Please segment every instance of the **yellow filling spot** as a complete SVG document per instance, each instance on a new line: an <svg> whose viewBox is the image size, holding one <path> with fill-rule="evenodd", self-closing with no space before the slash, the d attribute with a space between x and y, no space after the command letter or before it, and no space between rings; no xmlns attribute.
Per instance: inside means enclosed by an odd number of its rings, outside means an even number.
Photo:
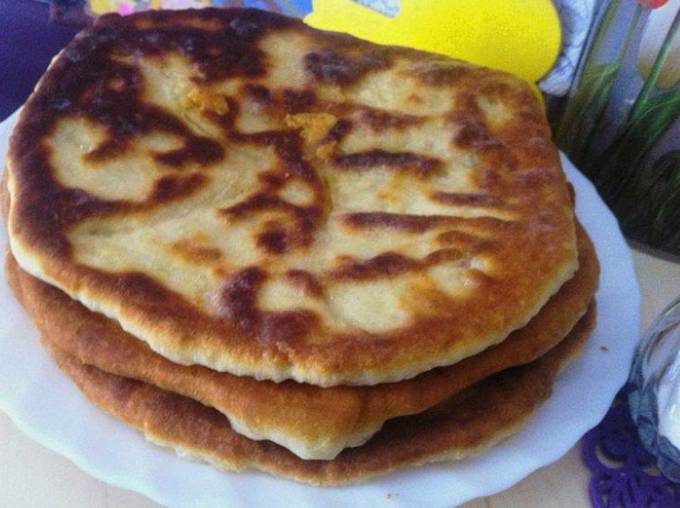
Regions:
<svg viewBox="0 0 680 508"><path fill-rule="evenodd" d="M289 115L285 117L286 126L293 128L301 128L301 133L306 142L310 144L315 144L321 141L335 124L337 120L336 116L326 113L299 113L301 114Z"/></svg>
<svg viewBox="0 0 680 508"><path fill-rule="evenodd" d="M229 106L225 96L221 94L197 88L191 88L185 97L182 105L187 108L198 108L203 112L207 111L214 112L218 114L226 114L229 110Z"/></svg>

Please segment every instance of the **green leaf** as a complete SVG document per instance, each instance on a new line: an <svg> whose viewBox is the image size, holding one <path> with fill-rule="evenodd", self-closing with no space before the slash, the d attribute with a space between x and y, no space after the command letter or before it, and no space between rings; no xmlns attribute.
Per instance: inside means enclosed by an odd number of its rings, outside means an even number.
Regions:
<svg viewBox="0 0 680 508"><path fill-rule="evenodd" d="M584 72L581 83L575 95L570 101L563 117L556 135L556 144L575 160L580 159L581 151L585 139L584 132L589 130L587 124L592 123L593 119L599 117L606 105L613 84L618 74L620 66L619 61L606 64L595 65Z"/></svg>
<svg viewBox="0 0 680 508"><path fill-rule="evenodd" d="M655 161L650 171L651 175L648 185L642 191L642 198L649 198L658 193L664 193L669 190L676 187L680 187L680 150L673 150L665 154Z"/></svg>
<svg viewBox="0 0 680 508"><path fill-rule="evenodd" d="M629 199L627 205L620 210L622 227L627 233L642 241L658 245L663 241L667 240L669 235L676 230L668 231L669 223L668 211L680 210L680 200L673 195L680 190L680 150L675 150L665 154L656 160L651 167L649 181L638 189L635 197Z"/></svg>
<svg viewBox="0 0 680 508"><path fill-rule="evenodd" d="M665 196L665 200L658 203L658 209L651 228L651 243L655 246L670 248L675 249L680 249L680 245L670 245L672 240L677 234L680 229L680 186L676 186Z"/></svg>
<svg viewBox="0 0 680 508"><path fill-rule="evenodd" d="M657 85L658 80L666 61L670 55L674 40L680 29L680 14L676 13L674 20L666 35L652 67L649 75L646 79L630 111L629 116L629 121L637 121L647 106L650 100L650 96Z"/></svg>
<svg viewBox="0 0 680 508"><path fill-rule="evenodd" d="M674 122L680 114L680 89L668 92L662 93L648 100L640 110L639 114L630 122L623 134L623 140L638 143L645 153L651 149Z"/></svg>
<svg viewBox="0 0 680 508"><path fill-rule="evenodd" d="M590 168L591 174L596 172L598 176L596 181L606 199L613 201L617 201L623 193L629 197L631 187L639 188L640 174L639 170L642 162L657 142L668 130L680 114L680 91L670 91L652 97L641 109L635 120L623 126L623 131L601 155Z"/></svg>

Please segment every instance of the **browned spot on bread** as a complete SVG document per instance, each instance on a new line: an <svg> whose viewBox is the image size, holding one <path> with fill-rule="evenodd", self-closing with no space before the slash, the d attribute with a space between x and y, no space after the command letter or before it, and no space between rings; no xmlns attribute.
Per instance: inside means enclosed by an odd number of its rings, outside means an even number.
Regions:
<svg viewBox="0 0 680 508"><path fill-rule="evenodd" d="M276 221L270 221L266 226L265 231L261 232L256 235L256 242L257 246L272 254L281 254L287 251L291 246L292 236L280 222Z"/></svg>
<svg viewBox="0 0 680 508"><path fill-rule="evenodd" d="M220 210L222 214L236 217L240 217L256 211L269 210L273 210L279 208L294 211L297 207L281 199L274 195L266 193L257 193L236 204L224 209Z"/></svg>
<svg viewBox="0 0 680 508"><path fill-rule="evenodd" d="M345 119L339 119L321 140L320 143L314 153L320 159L327 161L332 159L337 156L338 146L342 140L351 130L353 126L352 121Z"/></svg>
<svg viewBox="0 0 680 508"><path fill-rule="evenodd" d="M204 137L194 137L191 142L178 149L163 153L158 153L153 156L157 161L163 164L175 167L180 167L187 163L192 161L202 165L206 165L221 160L224 156L224 149L219 144L212 140Z"/></svg>
<svg viewBox="0 0 680 508"><path fill-rule="evenodd" d="M307 310L292 310L294 311L270 312L266 312L262 313L259 335L260 340L266 343L280 344L289 343L292 341L300 340L308 336L313 329L318 327L318 317L314 312Z"/></svg>
<svg viewBox="0 0 680 508"><path fill-rule="evenodd" d="M274 146L277 155L284 170L308 182L319 182L318 176L313 168L303 157L302 142L299 133L295 131L283 130L285 131L268 131L249 134L244 134L232 131L231 135L234 140L265 146Z"/></svg>
<svg viewBox="0 0 680 508"><path fill-rule="evenodd" d="M470 92L460 93L457 99L455 109L450 115L450 119L454 124L459 126L458 130L453 140L456 145L462 148L481 151L488 150L503 146L502 141L492 134L486 122L484 113L479 106L474 95Z"/></svg>
<svg viewBox="0 0 680 508"><path fill-rule="evenodd" d="M407 271L412 271L422 267L422 263L418 260L393 252L388 252L363 261L350 260L331 272L332 277L341 280L365 280L378 278L395 276Z"/></svg>
<svg viewBox="0 0 680 508"><path fill-rule="evenodd" d="M250 83L242 87L248 97L263 105L267 105L271 103L272 99L272 92L268 88L263 85Z"/></svg>
<svg viewBox="0 0 680 508"><path fill-rule="evenodd" d="M432 195L433 200L446 204L458 206L480 206L497 207L503 205L503 200L495 196L486 194L474 193L459 193L437 192Z"/></svg>
<svg viewBox="0 0 680 508"><path fill-rule="evenodd" d="M524 171L513 172L513 177L517 184L525 188L533 188L531 189L539 188L554 181L554 177L553 176L537 170L528 170Z"/></svg>
<svg viewBox="0 0 680 508"><path fill-rule="evenodd" d="M437 237L437 241L442 244L447 245L456 244L469 245L480 241L481 239L471 234L456 230L451 230L439 234Z"/></svg>
<svg viewBox="0 0 680 508"><path fill-rule="evenodd" d="M446 248L442 249L436 250L427 255L425 259L428 264L438 264L438 263L454 261L461 259L463 257L463 253L461 250L453 248Z"/></svg>
<svg viewBox="0 0 680 508"><path fill-rule="evenodd" d="M265 230L257 234L256 241L258 246L272 254L282 254L292 249L310 245L314 239L314 234L322 222L325 200L325 190L315 170L303 157L302 144L299 131L268 131L249 134L245 134L233 131L231 125L224 125L234 140L268 146L274 146L279 167L258 176L261 185L259 190L234 205L220 210L220 214L237 220L255 214L276 211L287 215L292 222L285 227L279 223L270 223ZM305 183L312 192L313 196L310 204L303 206L288 202L279 196L278 192L292 179L297 179Z"/></svg>
<svg viewBox="0 0 680 508"><path fill-rule="evenodd" d="M387 51L377 49L363 52L354 57L329 50L307 54L304 59L305 69L315 79L324 83L346 86L354 83L370 72L385 69L391 66L391 58Z"/></svg>
<svg viewBox="0 0 680 508"><path fill-rule="evenodd" d="M134 46L150 54L168 51L177 51L194 61L202 76L201 81L217 81L233 75L260 76L265 72L262 53L254 43L264 34L274 29L280 29L290 25L292 20L279 16L261 13L251 10L234 10L221 12L213 10L199 14L205 16L208 23L219 23L220 30L204 30L185 27L178 37L172 14L166 14L170 25L165 29L152 13L148 15L153 21L153 27L148 30L141 29ZM113 27L117 24L124 24L122 18L106 17L103 24ZM143 15L136 19L143 21Z"/></svg>
<svg viewBox="0 0 680 508"><path fill-rule="evenodd" d="M572 205L575 205L576 196L575 191L575 189L571 183L572 182L568 182L567 185L569 195Z"/></svg>
<svg viewBox="0 0 680 508"><path fill-rule="evenodd" d="M375 149L363 152L360 152L337 156L333 161L335 167L342 170L360 170L373 167L382 167L392 170L406 171L415 173L418 177L423 178L427 177L439 169L441 165L441 161L435 158L416 154L409 152L390 152L379 149Z"/></svg>
<svg viewBox="0 0 680 508"><path fill-rule="evenodd" d="M454 66L443 62L442 64L428 66L418 70L416 77L424 84L431 86L451 87L468 76L470 70L467 66L459 65Z"/></svg>
<svg viewBox="0 0 680 508"><path fill-rule="evenodd" d="M197 264L208 263L218 261L222 258L222 253L220 249L201 245L196 241L191 239L184 239L176 242L171 245L173 251L181 256L186 261Z"/></svg>
<svg viewBox="0 0 680 508"><path fill-rule="evenodd" d="M85 160L91 163L95 163L101 161L114 157L125 151L127 147L127 143L125 139L108 138L97 147L83 156Z"/></svg>
<svg viewBox="0 0 680 508"><path fill-rule="evenodd" d="M460 124L461 126L454 139L455 143L462 148L469 149L483 149L502 145L502 143L490 133L484 122L481 118L476 118L464 113L459 115L455 118L455 122Z"/></svg>
<svg viewBox="0 0 680 508"><path fill-rule="evenodd" d="M437 237L437 242L442 245L453 245L463 249L470 253L480 253L484 251L492 251L497 243L491 239L482 238L457 230L452 230L439 234Z"/></svg>
<svg viewBox="0 0 680 508"><path fill-rule="evenodd" d="M220 306L220 313L223 318L232 322L241 329L249 333L255 333L259 318L259 312L257 308L257 293L267 277L267 273L259 267L249 267L238 271L229 278L221 291Z"/></svg>
<svg viewBox="0 0 680 508"><path fill-rule="evenodd" d="M363 108L359 115L359 120L370 128L376 132L381 132L388 129L402 130L422 123L424 119L418 116L400 113L396 113L372 108Z"/></svg>
<svg viewBox="0 0 680 508"><path fill-rule="evenodd" d="M321 212L319 208L315 206L304 207L292 204L272 194L264 192L254 194L237 204L225 209L219 210L222 215L238 219L256 213L274 211L280 211L289 215L294 222L294 226L284 228L280 223L274 222L269 223L266 230L257 235L257 245L270 253L281 254L295 247L309 245L313 240L313 234L320 222Z"/></svg>
<svg viewBox="0 0 680 508"><path fill-rule="evenodd" d="M390 228L415 233L421 233L433 228L435 228L447 223L451 218L444 216L429 216L391 213L383 212L361 212L344 215L342 218L343 222L350 227L363 228Z"/></svg>
<svg viewBox="0 0 680 508"><path fill-rule="evenodd" d="M411 233L422 233L443 226L452 226L467 225L482 226L492 229L510 228L514 222L492 217L460 217L441 215L420 215L378 212L358 212L343 215L341 219L346 226L357 228L373 229L384 228L399 230Z"/></svg>
<svg viewBox="0 0 680 508"><path fill-rule="evenodd" d="M330 272L331 277L340 280L366 280L397 276L403 273L423 270L436 264L459 260L463 253L456 249L440 249L429 254L423 259L415 259L393 252L387 252L364 261L358 261L351 258L345 259L343 264Z"/></svg>
<svg viewBox="0 0 680 508"><path fill-rule="evenodd" d="M267 278L267 273L259 267L249 267L236 272L227 280L221 292L220 305L220 313L223 318L238 327L244 333L265 343L279 343L304 338L318 323L318 316L310 310L297 310L277 312L261 311L258 307L256 295Z"/></svg>
<svg viewBox="0 0 680 508"><path fill-rule="evenodd" d="M323 293L323 288L317 277L312 273L305 270L294 269L286 272L286 278L295 286L300 288L306 296L315 297L320 297Z"/></svg>
<svg viewBox="0 0 680 508"><path fill-rule="evenodd" d="M301 90L285 89L283 96L283 105L285 110L289 112L296 112L305 110L315 104L316 100L316 94L311 90Z"/></svg>
<svg viewBox="0 0 680 508"><path fill-rule="evenodd" d="M480 270L475 268L471 268L466 270L465 274L468 282L478 287L488 285L493 282L493 278L491 276Z"/></svg>
<svg viewBox="0 0 680 508"><path fill-rule="evenodd" d="M322 143L337 143L341 141L352 129L352 122L347 119L339 119L331 128L326 135L322 140Z"/></svg>
<svg viewBox="0 0 680 508"><path fill-rule="evenodd" d="M207 183L207 179L204 175L196 173L186 176L169 176L163 177L155 182L153 191L151 197L151 201L156 202L166 202L174 199L186 197L192 194Z"/></svg>

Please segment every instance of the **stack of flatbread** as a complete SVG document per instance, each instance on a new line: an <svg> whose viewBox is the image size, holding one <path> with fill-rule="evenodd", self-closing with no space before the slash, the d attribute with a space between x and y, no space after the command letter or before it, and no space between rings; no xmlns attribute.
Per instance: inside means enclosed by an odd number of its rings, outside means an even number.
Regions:
<svg viewBox="0 0 680 508"><path fill-rule="evenodd" d="M43 343L65 373L92 402L155 442L227 470L256 469L313 484L331 485L355 482L400 468L477 454L517 431L549 395L556 376L577 355L593 326L598 264L591 242L574 220L573 203L543 112L530 86L511 75L414 50L372 44L344 35L313 30L299 21L256 10L203 10L103 16L57 56L24 108L12 137L2 200L11 243L6 268L15 294L42 333Z"/></svg>

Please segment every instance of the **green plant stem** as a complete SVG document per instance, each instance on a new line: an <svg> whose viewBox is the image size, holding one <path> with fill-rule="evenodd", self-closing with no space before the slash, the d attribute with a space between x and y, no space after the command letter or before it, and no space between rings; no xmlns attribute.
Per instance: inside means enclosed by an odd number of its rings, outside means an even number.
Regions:
<svg viewBox="0 0 680 508"><path fill-rule="evenodd" d="M680 202L680 188L673 191L664 203L660 203L657 213L652 223L651 234L651 239L653 244L661 246L664 242L664 236L670 232L665 229L674 222L680 220L680 216L678 213L677 203ZM666 212L670 209L670 213Z"/></svg>
<svg viewBox="0 0 680 508"><path fill-rule="evenodd" d="M599 105L599 110L594 112L594 120L588 132L583 136L584 144L578 155L577 159L581 165L585 165L590 151L595 132L600 128L606 110L609 103L609 98ZM624 43L616 58L617 69L616 73L617 75L622 65L631 43L639 22L643 9L642 5L638 3L624 40Z"/></svg>
<svg viewBox="0 0 680 508"><path fill-rule="evenodd" d="M672 46L672 42L678 32L680 25L680 10L676 15L670 28L666 35L660 50L651 69L650 74L645 81L628 116L628 121L633 121L637 118L644 107L657 83L660 74L671 50Z"/></svg>
<svg viewBox="0 0 680 508"><path fill-rule="evenodd" d="M613 0L609 2L601 21L598 26L593 37L592 45L587 54L583 69L584 71L592 66L595 56L599 51L604 39L604 36L608 31L620 5L620 0Z"/></svg>
<svg viewBox="0 0 680 508"><path fill-rule="evenodd" d="M608 4L600 22L597 26L596 30L593 36L592 42L586 53L585 60L578 81L575 85L576 92L572 98L571 107L568 106L563 116L558 129L556 133L555 138L562 149L573 156L571 143L575 142L575 138L570 136L571 124L577 121L581 127L585 119L585 111L575 111L575 103L573 99L579 92L579 90L588 71L593 67L596 56L604 40L604 36L608 31L618 10L621 0L611 0Z"/></svg>
<svg viewBox="0 0 680 508"><path fill-rule="evenodd" d="M651 176L649 181L645 187L640 186L638 199L636 204L639 206L649 206L654 196L654 192L657 186L661 184L663 179L669 179L671 184L676 185L680 188L680 150L667 152L657 160L651 170L656 170ZM676 165L672 164L677 161Z"/></svg>
<svg viewBox="0 0 680 508"><path fill-rule="evenodd" d="M656 86L659 76L670 53L672 42L680 28L680 11L675 17L671 26L664 39L663 43L650 72L639 93L624 125L626 130L637 123L644 114L651 95ZM639 185L641 175L638 166L620 171L618 180L610 189L610 199L612 203L620 203L621 213L628 214L632 205L625 205L625 200L634 201L635 190Z"/></svg>

